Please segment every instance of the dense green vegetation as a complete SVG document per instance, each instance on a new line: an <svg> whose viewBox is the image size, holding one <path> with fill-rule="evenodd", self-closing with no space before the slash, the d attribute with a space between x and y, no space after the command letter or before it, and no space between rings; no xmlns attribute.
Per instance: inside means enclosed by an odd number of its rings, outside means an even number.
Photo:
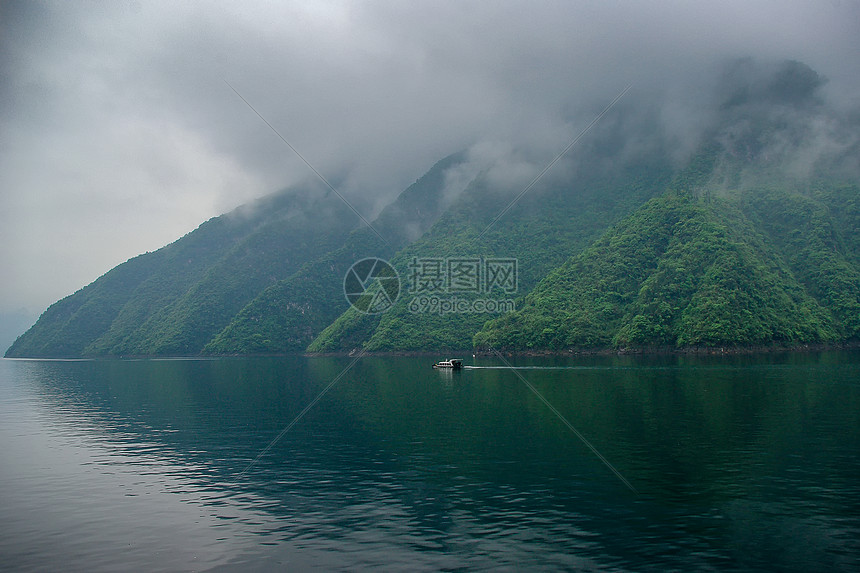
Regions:
<svg viewBox="0 0 860 573"><path fill-rule="evenodd" d="M458 153L441 160L422 177L402 193L395 202L384 209L373 223L374 229L384 237L388 244L383 243L373 230L363 227L351 232L343 245L304 265L293 275L265 289L246 305L232 320L205 348L206 353L235 354L293 352L304 350L317 335L349 307L343 292L343 276L352 263L367 257L389 258L396 250L426 231L449 205L446 196L446 172L465 161L464 154Z"/></svg>
<svg viewBox="0 0 860 573"><path fill-rule="evenodd" d="M770 189L758 190L744 195L744 205L758 228L767 234L775 248L799 281L819 304L828 309L833 318L840 339L860 339L860 235L860 188L855 184L818 184L805 195Z"/></svg>
<svg viewBox="0 0 860 573"><path fill-rule="evenodd" d="M8 351L6 356L51 357L70 357L100 355L198 354L208 340L224 328L234 314L265 287L293 273L310 257L322 255L342 242L355 222L352 212L334 196L326 196L318 189L295 189L271 197L206 222L183 238L155 252L139 256L120 265L83 289L51 306L33 327L18 339Z"/></svg>
<svg viewBox="0 0 860 573"><path fill-rule="evenodd" d="M52 305L5 354L17 357L63 357L121 355L269 354L289 352L420 351L462 350L473 347L528 351L563 351L586 348L693 348L837 343L860 340L860 193L858 168L860 124L825 108L819 90L825 80L797 61L766 69L742 59L721 78L712 116L692 152L681 152L659 123L660 108L621 103L568 155L531 186L510 176L509 166L457 153L440 161L380 213L370 228L359 225L353 212L321 186L286 191L207 222L173 244L127 261L76 293ZM401 294L393 307L378 315L365 315L350 307L343 292L344 275L354 261L377 256L392 262L401 279ZM476 262L478 288L456 290L441 273L437 290L422 287L418 269L424 262L457 259ZM493 260L516 260L515 285L489 284L487 266ZM515 159L537 174L546 162L514 152ZM493 309L469 307L488 300L502 305ZM454 300L469 310L451 310Z"/></svg>
<svg viewBox="0 0 860 573"><path fill-rule="evenodd" d="M212 353L267 353L302 350L326 326L348 307L342 291L343 274L352 262L366 256L389 256L398 247L424 232L448 206L446 171L464 161L463 153L443 159L380 214L373 227L386 237L387 245L367 227L357 229L355 214L336 197L317 186L288 190L204 223L199 228L166 247L127 261L85 288L51 306L28 332L19 338L7 352L10 357L67 357L113 355L195 355L204 351Z"/></svg>
<svg viewBox="0 0 860 573"><path fill-rule="evenodd" d="M410 264L414 261L455 258L512 258L517 260L517 289L512 294L496 288L488 292L450 292L444 288L437 292L424 294L444 300L472 301L479 300L506 301L520 298L550 271L571 255L584 247L610 225L665 187L669 173L668 167L654 160L615 173L602 166L581 169L575 178L563 182L553 181L536 189L534 193L482 234L494 217L511 200L511 195L497 195L480 177L425 236L401 250L392 260L403 282L403 291L396 305L379 317L367 317L352 311L339 318L307 348L312 352L350 351L361 346L370 351L413 351L470 348L473 334L488 320L499 314L480 312L444 312L441 305L420 304L422 292L415 292Z"/></svg>
<svg viewBox="0 0 860 573"><path fill-rule="evenodd" d="M685 193L670 191L646 204L581 254L572 258L541 282L526 299L521 310L489 323L474 337L476 346L525 350L612 347L674 346L738 346L827 342L842 338L852 321L837 307L805 288L782 258L769 248L770 237L758 235L731 198L706 205ZM823 268L814 256L802 262L810 276ZM858 304L856 293L839 299L843 305ZM850 283L850 273L843 278Z"/></svg>

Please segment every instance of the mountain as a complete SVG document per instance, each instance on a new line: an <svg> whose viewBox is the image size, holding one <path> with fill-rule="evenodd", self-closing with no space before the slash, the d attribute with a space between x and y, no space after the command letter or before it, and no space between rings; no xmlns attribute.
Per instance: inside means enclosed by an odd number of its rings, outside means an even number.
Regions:
<svg viewBox="0 0 860 573"><path fill-rule="evenodd" d="M860 115L834 109L823 95L824 78L796 61L765 65L741 59L727 66L703 100L695 138L672 126L663 103L644 94L613 106L571 152L553 162L525 147L488 158L474 149L444 158L382 210L370 227L358 225L353 212L319 185L291 189L209 221L171 245L123 263L83 289L51 306L7 351L7 356L262 354L290 352L431 351L489 348L517 351L563 351L585 348L680 348L831 344L860 339ZM344 293L344 276L352 264L369 256L387 260L399 275L400 295L384 312L368 315L350 306ZM371 280L365 297L385 295Z"/></svg>
<svg viewBox="0 0 860 573"><path fill-rule="evenodd" d="M32 328L20 337L5 354L9 357L72 357L102 355L178 355L199 353L207 341L220 331L238 311L262 289L292 274L309 258L321 255L341 244L355 223L354 214L338 199L318 189L307 188L287 191L207 221L194 231L162 249L133 258L110 271L86 287L49 307Z"/></svg>
<svg viewBox="0 0 860 573"><path fill-rule="evenodd" d="M88 286L51 306L7 351L6 357L59 357L145 355L196 355L204 351L229 353L301 351L316 334L348 306L342 291L342 271L360 256L382 256L415 237L431 225L456 193L445 174L464 161L463 154L454 154L442 160L382 212L371 228L357 228L356 214L339 199L320 185L289 189L210 220L177 241L157 251L140 255L118 266Z"/></svg>
<svg viewBox="0 0 860 573"><path fill-rule="evenodd" d="M744 59L728 67L715 94L712 117L694 153L680 163L669 160L665 139L658 127L621 109L612 119L624 129L605 128L590 137L590 144L577 149L578 163L569 177L534 189L486 233L482 232L502 206L479 186L468 193L425 235L392 260L403 278L410 274L410 261L474 256L515 258L520 266L517 311L500 313L455 312L442 316L442 304L452 296L406 298L379 318L348 310L309 346L310 351L464 349L476 346L521 350L565 350L570 348L740 346L779 344L829 343L857 339L858 279L856 262L858 233L858 123L827 108L819 93L825 81L808 67L793 61L765 68ZM457 293L458 300L474 301L478 296ZM650 134L651 147L630 143L645 141Z"/></svg>
<svg viewBox="0 0 860 573"><path fill-rule="evenodd" d="M456 153L440 161L381 212L372 223L373 230L365 226L354 230L338 248L304 264L295 274L268 287L247 304L204 348L205 353L218 354L273 353L303 351L318 334L350 306L343 292L343 275L352 263L368 257L388 257L426 231L449 206L448 193L456 193L446 175L466 162L465 153Z"/></svg>
<svg viewBox="0 0 860 573"><path fill-rule="evenodd" d="M0 313L0 348L7 348L24 332L33 324L35 317L24 308L16 312L10 312Z"/></svg>
<svg viewBox="0 0 860 573"><path fill-rule="evenodd" d="M599 162L585 162L570 176L538 185L515 209L495 220L511 198L510 194L499 194L486 175L477 177L462 195L426 234L397 253L391 260L401 279L403 292L392 308L379 315L367 315L350 308L317 337L307 348L312 352L340 352L362 347L369 351L413 351L469 348L474 334L494 313L448 311L441 305L448 301L474 306L477 301L508 302L528 291L542 278L572 254L584 248L605 229L661 190L670 177L670 170L663 158L651 156L632 162L624 169L611 169ZM441 283L447 282L450 261L472 262L478 282L471 290L446 287L430 291L421 288L421 267L442 265ZM516 261L516 282L509 288L487 288L486 268L491 261Z"/></svg>
<svg viewBox="0 0 860 573"><path fill-rule="evenodd" d="M510 350L627 347L710 347L821 343L859 338L860 268L850 256L851 245L839 238L847 231L829 214L828 193L814 193L815 199L793 191L755 189L730 200L699 201L685 192L669 192L647 203L585 250L548 275L526 298L521 309L486 324L475 336L475 346ZM770 225L752 224L764 212ZM860 187L849 190L856 197Z"/></svg>
<svg viewBox="0 0 860 573"><path fill-rule="evenodd" d="M523 351L592 348L796 345L857 340L860 294L857 266L860 132L856 114L845 116L825 105L820 92L825 81L808 67L793 61L765 67L745 59L730 65L718 83L710 121L691 157L671 165L658 129L651 130L652 148L632 145L646 129L631 129L623 110L616 117L626 143L604 128L577 154L582 160L565 185L549 186L522 201L486 234L479 235L489 218L465 202L478 197L496 213L499 206L476 191L464 195L462 203L444 215L430 233L401 252L393 261L403 277L413 260L480 254L517 258L522 272L515 312L441 314L441 302L427 309L408 298L380 317L364 316L350 309L308 346L311 351L501 348ZM470 214L469 221L456 219L462 211Z"/></svg>

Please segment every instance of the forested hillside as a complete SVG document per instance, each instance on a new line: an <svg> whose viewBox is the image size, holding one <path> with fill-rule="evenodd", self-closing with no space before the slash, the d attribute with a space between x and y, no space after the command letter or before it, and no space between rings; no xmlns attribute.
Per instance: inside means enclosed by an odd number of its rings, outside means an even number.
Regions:
<svg viewBox="0 0 860 573"><path fill-rule="evenodd" d="M349 307L343 292L343 275L353 262L369 257L389 258L400 248L425 232L449 205L450 200L444 194L449 185L445 174L465 161L465 154L459 153L443 159L406 190L373 221L373 229L363 226L353 231L343 245L303 265L295 274L265 289L245 306L233 319L205 348L206 353L270 353L303 351L320 332Z"/></svg>
<svg viewBox="0 0 860 573"><path fill-rule="evenodd" d="M402 276L409 271L408 262L414 258L505 254L518 260L521 278L514 313L463 313L409 312L410 298L379 318L348 311L309 346L310 351L460 349L473 347L529 351L585 348L749 346L830 343L857 339L860 297L857 260L858 222L858 166L860 126L855 117L840 116L824 104L820 92L825 81L808 67L793 61L764 71L746 59L728 68L714 97L712 116L695 152L666 172L658 168L669 164L659 130L652 131L651 157L631 158L631 150L645 150L628 142L642 140L634 129L623 130L625 144L605 129L576 154L583 160L567 183L522 201L476 241L489 221L475 205L445 215L429 234L394 259ZM471 214L468 221L456 220L463 211Z"/></svg>
<svg viewBox="0 0 860 573"><path fill-rule="evenodd" d="M197 354L210 339L221 330L238 311L264 288L292 274L310 258L324 254L339 245L355 225L354 215L340 200L318 188L289 190L203 223L199 228L166 247L134 258L120 265L86 287L51 306L40 318L6 353L11 357L72 357L110 354L117 355Z"/></svg>
<svg viewBox="0 0 860 573"><path fill-rule="evenodd" d="M441 300L456 300L471 303L477 300L505 301L520 297L566 258L582 249L608 227L659 192L669 179L670 169L657 157L651 157L640 164L616 171L599 164L583 165L577 174L566 181L553 181L540 187L514 211L492 224L494 218L510 199L493 193L484 179L477 179L463 196L424 237L400 251L391 261L401 277L404 292L393 307L381 315L366 315L349 308L307 348L313 352L349 351L362 346L371 351L417 351L427 349L461 349L470 347L472 336L494 314L483 312L448 312L432 303L434 295ZM437 292L417 292L412 265L427 261L446 261L456 259L487 261L495 258L517 260L517 283L511 293L501 289L450 292L444 287Z"/></svg>
<svg viewBox="0 0 860 573"><path fill-rule="evenodd" d="M10 357L69 357L113 355L195 355L204 352L245 353L300 351L348 305L342 291L342 274L358 256L386 256L423 233L456 196L445 174L465 160L462 152L443 159L380 214L372 230L361 224L341 199L319 185L290 189L210 220L172 244L123 263L83 289L52 305L5 354Z"/></svg>
<svg viewBox="0 0 860 573"><path fill-rule="evenodd" d="M586 250L550 274L529 294L520 310L488 323L475 337L475 346L516 350L596 348L794 345L805 343L824 343L857 338L860 312L860 267L850 259L851 245L839 237L854 234L829 215L829 206L822 200L832 195L823 192L818 200L793 192L755 189L736 197L705 202L685 192L671 191L648 203ZM754 209L766 205L770 226L752 224L761 212ZM857 187L840 191L857 194Z"/></svg>
<svg viewBox="0 0 860 573"><path fill-rule="evenodd" d="M489 159L471 149L442 159L379 213L371 228L359 223L353 211L321 185L289 190L209 221L171 245L128 261L51 307L6 353L14 357L59 357L133 355L264 354L291 352L430 351L490 348L518 351L564 351L587 348L669 348L791 346L860 340L860 115L829 107L823 94L824 79L798 61L765 66L741 59L726 68L712 93L703 96L699 131L682 142L666 122L660 102L640 94L609 109L572 151L547 164L546 154L533 154L526 146ZM384 313L367 315L349 306L344 293L344 276L353 263L368 256L390 261L400 277L400 296Z"/></svg>

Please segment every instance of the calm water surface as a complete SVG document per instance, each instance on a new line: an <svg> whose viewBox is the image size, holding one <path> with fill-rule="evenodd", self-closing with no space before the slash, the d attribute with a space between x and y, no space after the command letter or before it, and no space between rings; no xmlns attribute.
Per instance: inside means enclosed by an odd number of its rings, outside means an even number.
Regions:
<svg viewBox="0 0 860 573"><path fill-rule="evenodd" d="M636 489L632 492L511 370L483 368L447 373L432 370L427 358L362 358L278 441L271 443L310 402L351 363L349 358L286 358L112 361L0 361L0 569L86 571L261 571L273 569L502 570L857 570L860 566L860 353L832 353L718 358L645 358L516 359L518 370ZM497 360L468 358L466 364L498 366Z"/></svg>

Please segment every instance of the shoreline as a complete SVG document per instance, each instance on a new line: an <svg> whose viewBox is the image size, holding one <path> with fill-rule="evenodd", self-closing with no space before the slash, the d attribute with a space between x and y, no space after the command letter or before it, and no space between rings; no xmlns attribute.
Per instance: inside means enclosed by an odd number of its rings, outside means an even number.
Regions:
<svg viewBox="0 0 860 573"><path fill-rule="evenodd" d="M573 348L561 350L521 350L501 349L497 351L504 356L546 357L597 356L659 356L680 355L724 356L784 353L791 352L806 353L836 350L851 350L860 349L860 341L851 341L842 343L832 344L767 345L710 347L704 346L678 348L669 346L617 348L608 347L590 348ZM366 351L363 356L433 356L462 354L489 357L495 356L496 352L484 349L456 350L443 349L436 351ZM359 353L359 348L350 351L319 353L298 353L308 357L321 356L338 356L353 357Z"/></svg>
<svg viewBox="0 0 860 573"><path fill-rule="evenodd" d="M595 348L572 348L560 350L523 350L501 349L497 352L506 357L560 357L593 356L726 356L789 353L808 353L828 351L855 350L860 349L860 340L839 343L823 344L724 346L700 346L679 348L668 346L634 347L624 348L601 347ZM311 353L302 351L275 353L223 354L158 355L123 355L19 357L2 357L7 360L79 361L84 360L215 360L225 358L252 358L294 356L317 357L355 357L361 350L357 348L350 351ZM430 357L468 355L491 357L496 355L495 351L484 349L463 349L457 350L444 349L433 351L429 350L397 351L367 351L362 356L371 357Z"/></svg>

